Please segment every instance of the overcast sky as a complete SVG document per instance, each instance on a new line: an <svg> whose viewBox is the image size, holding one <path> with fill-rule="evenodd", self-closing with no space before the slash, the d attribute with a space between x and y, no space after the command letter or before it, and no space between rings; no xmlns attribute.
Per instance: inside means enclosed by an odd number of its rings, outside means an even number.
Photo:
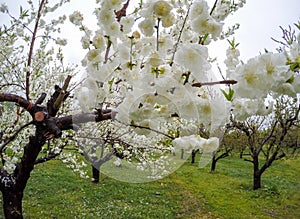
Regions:
<svg viewBox="0 0 300 219"><path fill-rule="evenodd" d="M240 23L240 28L236 33L235 38L240 44L239 48L241 52L241 57L244 62L249 58L257 55L266 48L270 51L274 51L278 44L272 41L271 37L277 39L281 39L282 33L279 26L286 27L300 20L300 8L299 0L248 0L245 6L233 15L230 16L226 21L226 26L236 23ZM82 35L73 25L69 25L63 32L69 43L65 49L67 50L66 58L70 61L79 63L84 56L84 52L81 50L79 41ZM84 23L95 27L96 20L92 14L95 7L95 0L71 0L62 10L58 11L66 14L67 16L76 10L81 11L85 16L86 22ZM226 49L228 45L226 42L213 47L214 49L210 51L210 56L218 56L219 63L223 63L225 56ZM0 0L0 3L6 2L9 7L18 11L18 7L15 6L21 2L25 2L25 0L18 1L6 0ZM208 0L211 5L215 0ZM0 14L0 23L2 19L3 14Z"/></svg>

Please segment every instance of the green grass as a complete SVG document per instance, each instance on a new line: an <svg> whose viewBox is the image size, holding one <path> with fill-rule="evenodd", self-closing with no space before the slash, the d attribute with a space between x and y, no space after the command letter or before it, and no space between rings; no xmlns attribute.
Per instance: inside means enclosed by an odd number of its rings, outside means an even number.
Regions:
<svg viewBox="0 0 300 219"><path fill-rule="evenodd" d="M192 165L189 161L174 173L161 180L143 184L133 184L122 182L107 178L101 184L92 184L88 179L82 179L64 166L60 161L52 161L37 166L34 171L26 189L23 205L25 218L38 219L43 218L114 218L128 218L132 219L137 218L228 218L232 219L265 218L300 218L300 160L292 160L278 161L263 175L262 190L252 191L252 167L249 163L236 158L227 158L220 161L217 165L217 171L213 175L209 171L209 166L200 170L196 164ZM0 207L0 218L3 217L2 207Z"/></svg>

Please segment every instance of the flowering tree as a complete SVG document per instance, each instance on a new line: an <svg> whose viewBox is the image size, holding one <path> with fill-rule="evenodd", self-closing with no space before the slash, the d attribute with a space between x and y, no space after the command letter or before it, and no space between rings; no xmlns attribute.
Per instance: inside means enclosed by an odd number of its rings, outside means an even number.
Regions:
<svg viewBox="0 0 300 219"><path fill-rule="evenodd" d="M210 160L210 153L218 148L219 127L225 124L229 117L230 101L232 101L236 119L242 119L250 115L271 113L262 101L269 93L276 97L281 94L294 95L299 92L299 76L296 72L299 68L299 41L293 41L287 49L280 53L267 53L250 60L245 64L239 64L238 51L233 41L227 55L227 77L219 81L212 71L212 63L207 47L212 41L224 39L233 34L236 26L223 32L223 22L229 14L237 10L244 5L245 1L217 1L210 7L205 0L167 1L142 1L131 11L129 10L130 0L96 1L99 5L95 12L99 28L92 32L84 23L83 17L78 11L69 16L69 20L85 33L81 41L82 47L88 51L82 62L86 70L86 74L79 90L69 94L76 86L70 82L74 69L64 66L61 49L51 49L51 41L61 46L67 42L59 36L60 26L66 19L65 15L51 21L48 16L67 1L61 1L50 7L47 1L42 0L37 5L32 1L28 1L30 10L21 10L18 19L11 15L5 5L1 5L1 11L9 15L12 22L9 26L1 26L1 91L0 95L1 109L1 156L3 164L0 171L0 189L3 195L4 211L6 218L22 218L22 202L23 192L35 164L47 161L59 156L68 162L74 160L73 155L68 155L62 152L68 142L75 139L76 145L84 145L81 150L97 167L113 156L126 160L128 165L133 165L132 171L148 171L144 179L159 178L175 169L180 163L173 155L179 149L189 151L199 147L204 154L199 165L206 165ZM204 128L210 134L205 138L201 138L198 131ZM220 91L219 84L232 85L229 90ZM48 152L45 156L38 156L46 143ZM51 87L55 88L46 104L43 104ZM73 167L77 169L80 165L75 160ZM77 130L77 138L72 130ZM101 123L97 127L94 123Z"/></svg>
<svg viewBox="0 0 300 219"><path fill-rule="evenodd" d="M261 188L261 177L265 170L271 166L273 162L287 156L288 151L291 147L287 142L287 138L294 128L299 127L299 119L300 105L297 93L299 96L299 69L300 35L297 36L290 26L289 30L283 29L283 41L276 41L282 44L275 55L268 52L257 57L251 59L245 64L239 66L232 71L229 66L227 73L238 80L238 84L233 86L235 93L238 98L234 98L232 102L234 108L229 126L237 129L245 134L247 139L247 144L250 154L250 159L245 159L253 164L253 189ZM238 51L232 42L231 52L232 56L227 59L227 63L234 63L233 60L238 61ZM298 32L300 29L299 24L294 24ZM264 161L260 162L260 157L264 157ZM264 106L267 101L269 102L268 106ZM297 145L293 146L296 150Z"/></svg>

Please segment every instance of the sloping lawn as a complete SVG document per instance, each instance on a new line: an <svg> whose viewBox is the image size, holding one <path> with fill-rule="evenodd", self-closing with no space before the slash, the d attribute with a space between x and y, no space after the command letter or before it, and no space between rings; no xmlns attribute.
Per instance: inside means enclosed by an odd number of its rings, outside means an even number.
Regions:
<svg viewBox="0 0 300 219"><path fill-rule="evenodd" d="M237 158L227 158L220 161L215 174L209 173L209 166L201 169L195 164L187 163L168 177L161 180L143 184L133 184L121 182L108 178L101 183L95 185L86 179L82 179L59 161L52 161L37 166L34 171L26 189L23 206L25 218L37 219L56 218L92 218L127 218L230 218L235 219L262 218L300 218L300 160L288 160L276 162L263 176L263 189L252 191L252 167L249 163ZM3 217L2 203L0 203L0 218Z"/></svg>

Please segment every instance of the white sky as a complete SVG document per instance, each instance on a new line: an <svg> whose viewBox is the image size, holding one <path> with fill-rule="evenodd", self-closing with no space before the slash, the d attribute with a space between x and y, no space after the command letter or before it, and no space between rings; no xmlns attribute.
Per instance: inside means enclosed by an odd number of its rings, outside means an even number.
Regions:
<svg viewBox="0 0 300 219"><path fill-rule="evenodd" d="M274 51L278 44L272 41L271 37L277 39L281 39L282 33L279 26L287 27L300 20L300 5L299 0L248 0L245 6L237 12L229 17L225 22L227 26L236 23L240 23L240 28L236 33L235 38L240 44L239 48L241 53L241 58L244 62L249 58L257 55L266 48L270 51ZM67 60L79 64L86 53L81 49L80 41L82 34L77 28L72 25L68 25L63 32L66 35L61 38L68 38L68 46L64 49L66 52L65 56ZM96 20L93 15L93 11L95 7L95 0L71 0L64 8L58 11L67 15L71 14L73 11L77 10L83 13L85 18L85 23L90 27L95 27ZM225 42L216 44L210 52L210 57L218 57L218 62L222 65L228 45L226 41ZM19 1L5 0L0 0L0 4L6 2L12 12L16 10L16 17L19 10L17 5L21 2L27 2L24 0ZM207 0L209 4L213 4L214 0ZM0 14L0 23L3 19L3 14ZM137 2L137 0L131 0L131 2Z"/></svg>

